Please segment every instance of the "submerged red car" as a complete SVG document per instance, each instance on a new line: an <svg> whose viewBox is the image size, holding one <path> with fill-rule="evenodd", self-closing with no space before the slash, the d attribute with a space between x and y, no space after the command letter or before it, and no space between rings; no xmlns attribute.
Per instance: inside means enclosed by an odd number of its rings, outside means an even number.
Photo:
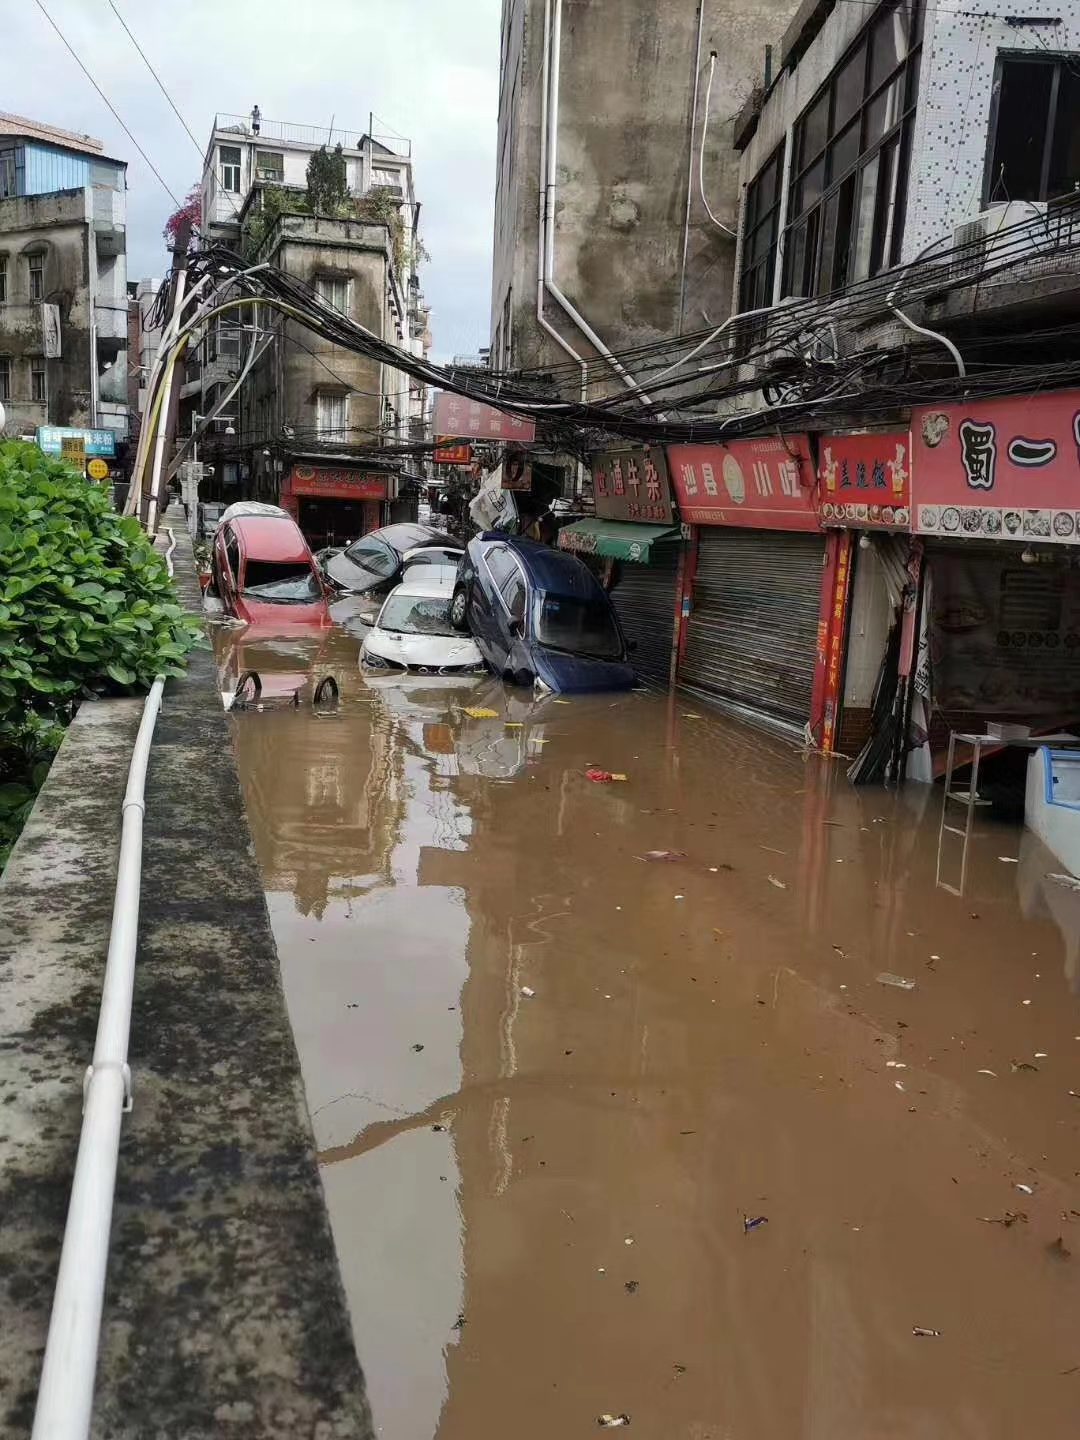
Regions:
<svg viewBox="0 0 1080 1440"><path fill-rule="evenodd" d="M330 626L330 620L324 586L308 543L294 520L280 507L242 501L226 510L215 534L212 555L212 587L221 601L226 614L246 623L262 626Z"/></svg>

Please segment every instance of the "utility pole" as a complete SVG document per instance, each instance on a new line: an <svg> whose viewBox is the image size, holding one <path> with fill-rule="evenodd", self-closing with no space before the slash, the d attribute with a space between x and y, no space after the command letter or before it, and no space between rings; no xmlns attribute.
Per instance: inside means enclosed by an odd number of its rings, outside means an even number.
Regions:
<svg viewBox="0 0 1080 1440"><path fill-rule="evenodd" d="M177 427L180 387L174 384L174 369L182 360L184 347L180 344L166 361L157 413L156 433L153 440L153 452L146 519L147 533L154 534L157 526L166 444L175 437ZM163 350L166 341L175 338L186 289L188 254L192 227L190 219L185 216L179 224L173 248L173 260L170 282L170 316L162 336ZM147 457L145 451L142 457L143 465L139 471L140 491L135 503L141 504L141 483Z"/></svg>

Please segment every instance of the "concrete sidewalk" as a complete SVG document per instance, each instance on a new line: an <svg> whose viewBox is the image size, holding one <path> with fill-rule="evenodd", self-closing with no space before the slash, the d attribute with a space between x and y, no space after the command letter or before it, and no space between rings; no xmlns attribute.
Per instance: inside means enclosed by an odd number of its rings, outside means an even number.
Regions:
<svg viewBox="0 0 1080 1440"><path fill-rule="evenodd" d="M196 1436L368 1438L373 1432L318 1173L304 1091L211 652L195 652L185 678L168 683L149 768L139 952L130 1052L136 1107L124 1121L93 1429L100 1440L196 1440ZM79 1130L82 1077L92 1051L111 914L123 789L142 702L123 700L85 704L71 727L0 886L0 1437L29 1434ZM200 607L189 542L178 518L177 583L189 609Z"/></svg>

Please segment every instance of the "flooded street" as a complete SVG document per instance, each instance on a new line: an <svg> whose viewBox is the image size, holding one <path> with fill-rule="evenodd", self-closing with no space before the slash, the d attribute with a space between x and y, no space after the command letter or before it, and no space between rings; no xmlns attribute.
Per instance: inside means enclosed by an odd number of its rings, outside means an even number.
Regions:
<svg viewBox="0 0 1080 1440"><path fill-rule="evenodd" d="M1075 1433L1080 1394L1080 999L1080 896L1046 877L1060 868L1030 834L983 819L971 845L963 897L935 884L941 791L852 789L843 770L680 698L641 694L529 701L491 681L366 680L357 669L358 638L337 628L317 656L270 645L256 655L268 703L231 721L314 1124L334 1231L378 1433L387 1440L542 1440L596 1434L600 1415L629 1415L635 1435L660 1440L1058 1440ZM337 710L272 701L274 668L287 680L333 672L342 687ZM945 850L942 877L956 882L960 853ZM604 785L586 778L590 765L627 777Z"/></svg>

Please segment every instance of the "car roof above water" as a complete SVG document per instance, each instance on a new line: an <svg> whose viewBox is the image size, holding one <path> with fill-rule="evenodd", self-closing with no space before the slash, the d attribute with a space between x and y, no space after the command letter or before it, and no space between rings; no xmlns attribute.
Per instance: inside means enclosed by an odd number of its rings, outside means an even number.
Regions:
<svg viewBox="0 0 1080 1440"><path fill-rule="evenodd" d="M455 573L450 571L433 575L428 571L408 572L406 577L391 593L387 598L398 596L422 598L452 598L455 581ZM443 567L438 567L441 572Z"/></svg>
<svg viewBox="0 0 1080 1440"><path fill-rule="evenodd" d="M585 598L595 598L597 592L603 593L599 583L585 565L574 556L526 538L506 535L499 532L486 532L479 538L485 542L505 544L520 560L529 578L538 589L555 594Z"/></svg>

